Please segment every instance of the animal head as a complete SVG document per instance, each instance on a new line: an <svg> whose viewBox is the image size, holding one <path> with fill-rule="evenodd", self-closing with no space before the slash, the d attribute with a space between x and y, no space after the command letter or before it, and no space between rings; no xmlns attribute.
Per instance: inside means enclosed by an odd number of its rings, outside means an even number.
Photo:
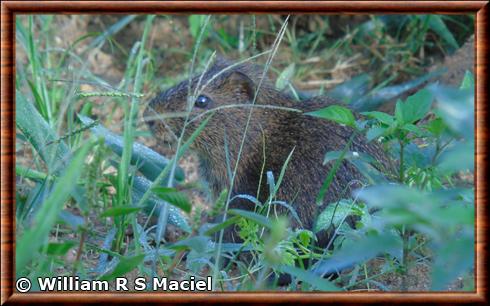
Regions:
<svg viewBox="0 0 490 306"><path fill-rule="evenodd" d="M262 76L262 69L250 64L233 65L230 61L219 58L209 69L202 74L192 77L190 81L186 80L171 88L159 94L151 100L144 112L145 119L148 123L150 128L157 138L164 141L170 141L180 136L187 118L187 123L185 129L185 136L189 136L208 116L212 115L208 125L196 141L195 146L215 146L223 143L225 131L243 131L251 105L254 99L258 79Z"/></svg>

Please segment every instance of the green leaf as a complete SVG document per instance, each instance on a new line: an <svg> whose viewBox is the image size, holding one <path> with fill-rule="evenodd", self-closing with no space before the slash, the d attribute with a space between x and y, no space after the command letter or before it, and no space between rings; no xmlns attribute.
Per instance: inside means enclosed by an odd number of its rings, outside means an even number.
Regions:
<svg viewBox="0 0 490 306"><path fill-rule="evenodd" d="M187 238L179 241L168 247L172 249L183 250L193 250L201 254L208 252L209 250L208 246L211 244L212 246L210 238L205 236L192 236L194 237Z"/></svg>
<svg viewBox="0 0 490 306"><path fill-rule="evenodd" d="M460 203L452 202L450 206L437 209L437 214L434 214L432 219L433 223L442 226L449 228L455 226L468 226L473 227L475 219L475 215L474 206L467 206Z"/></svg>
<svg viewBox="0 0 490 306"><path fill-rule="evenodd" d="M140 203L140 201L143 195L151 186L151 182L145 178L141 176L135 176L133 180L132 197L133 195L133 203L137 203L144 206L144 209L147 214L154 213L152 214L158 217L160 212L159 206L166 205L164 201L153 195L148 198L144 203ZM169 223L174 225L180 228L189 233L192 231L186 220L182 215L179 209L169 204L168 219Z"/></svg>
<svg viewBox="0 0 490 306"><path fill-rule="evenodd" d="M289 83L291 78L294 76L295 68L295 63L292 63L287 67L283 70L277 79L275 85L278 90L282 90L286 88L286 87Z"/></svg>
<svg viewBox="0 0 490 306"><path fill-rule="evenodd" d="M30 88L35 101L37 106L37 109L40 110L42 116L45 121L46 119L47 121L48 115L46 112L45 104L40 94L39 93L37 88L31 80L27 80L28 84Z"/></svg>
<svg viewBox="0 0 490 306"><path fill-rule="evenodd" d="M464 89L457 89L450 87L435 84L428 87L428 88L437 100L437 115L442 118L449 129L457 133L467 139L474 139L474 134L475 118L474 114L475 110L474 103L474 88Z"/></svg>
<svg viewBox="0 0 490 306"><path fill-rule="evenodd" d="M206 17L205 15L192 15L188 17L190 27L189 29L191 34L193 38L197 38L200 32ZM202 39L206 38L209 32L210 31L206 30L204 31Z"/></svg>
<svg viewBox="0 0 490 306"><path fill-rule="evenodd" d="M468 141L464 142L457 142L456 145L448 149L441 155L440 160L439 167L442 171L446 172L453 173L457 171L463 171L467 170L474 171L474 155L475 150L474 145L474 141Z"/></svg>
<svg viewBox="0 0 490 306"><path fill-rule="evenodd" d="M47 253L48 255L57 256L62 256L66 254L72 247L76 245L76 241L66 241L68 242L58 243L49 243L47 247Z"/></svg>
<svg viewBox="0 0 490 306"><path fill-rule="evenodd" d="M59 221L67 225L73 229L73 230L78 231L81 226L82 228L85 224L85 219L82 217L74 214L66 209L59 213ZM72 194L73 196L73 191Z"/></svg>
<svg viewBox="0 0 490 306"><path fill-rule="evenodd" d="M152 192L156 195L161 199L181 209L187 213L190 213L192 207L186 195L178 191L174 188L162 187L157 187L152 189Z"/></svg>
<svg viewBox="0 0 490 306"><path fill-rule="evenodd" d="M460 276L469 271L474 267L474 237L464 237L461 239L455 239L450 241L437 250L432 271L432 278L431 290L442 291L447 290L447 286Z"/></svg>
<svg viewBox="0 0 490 306"><path fill-rule="evenodd" d="M406 124L402 126L402 129L412 133L419 137L423 136L424 134L424 132L417 126L413 124Z"/></svg>
<svg viewBox="0 0 490 306"><path fill-rule="evenodd" d="M357 192L357 196L366 202L369 208L381 208L378 216L383 219L384 226L393 226L408 225L413 228L440 243L445 241L457 232L464 232L469 229L473 228L474 216L474 206L460 201L461 194L460 192L449 189L429 193L415 188L410 188L403 185L389 185L384 184L365 188Z"/></svg>
<svg viewBox="0 0 490 306"><path fill-rule="evenodd" d="M303 247L308 247L313 240L314 238L314 233L308 230L300 229L296 232L299 241Z"/></svg>
<svg viewBox="0 0 490 306"><path fill-rule="evenodd" d="M239 216L246 219L254 222L266 228L271 229L271 224L270 220L263 216L253 212L237 209L230 209L228 214Z"/></svg>
<svg viewBox="0 0 490 306"><path fill-rule="evenodd" d="M111 207L104 211L101 215L103 217L112 217L124 215L128 215L136 212L142 209L141 207Z"/></svg>
<svg viewBox="0 0 490 306"><path fill-rule="evenodd" d="M346 200L341 200L334 203L329 203L326 207L320 214L317 219L314 228L314 232L317 233L322 230L327 229L333 225L335 228L340 226L345 217L352 213L352 201Z"/></svg>
<svg viewBox="0 0 490 306"><path fill-rule="evenodd" d="M363 112L362 114L370 118L371 118L375 119L384 124L389 126L390 125L394 122L393 116L390 115L386 113L377 111L373 111L369 112Z"/></svg>
<svg viewBox="0 0 490 306"><path fill-rule="evenodd" d="M217 33L220 37L223 43L227 44L227 47L232 48L237 48L239 41L238 37L234 35L230 35L225 29L226 28L221 28L217 30Z"/></svg>
<svg viewBox="0 0 490 306"><path fill-rule="evenodd" d="M324 275L337 272L368 260L382 253L389 253L396 257L400 257L402 248L401 238L390 234L384 234L379 236L371 236L363 237L360 239L347 239L343 244L341 249L335 251L331 257L327 259L319 261L314 265L313 270L316 275Z"/></svg>
<svg viewBox="0 0 490 306"><path fill-rule="evenodd" d="M345 160L357 159L361 159L367 162L375 162L375 161L372 157L367 154L360 152L355 152L349 151L343 154L342 153L344 152L340 151L330 151L325 154L325 157L323 163L324 165L331 161L338 159L342 157L342 155Z"/></svg>
<svg viewBox="0 0 490 306"><path fill-rule="evenodd" d="M355 166L362 175L366 178L366 182L372 185L377 184L383 183L387 181L385 175L377 169L370 164L366 159L362 158L360 159L348 159L349 162Z"/></svg>
<svg viewBox="0 0 490 306"><path fill-rule="evenodd" d="M120 277L133 270L141 263L142 263L145 257L145 254L135 256L131 257L123 257L116 266L112 272L109 272L100 277L100 280L104 280L109 281L113 280L117 277Z"/></svg>
<svg viewBox="0 0 490 306"><path fill-rule="evenodd" d="M351 110L345 107L337 105L332 105L325 108L312 112L306 113L308 115L325 119L333 121L337 123L349 126L356 129L355 118Z"/></svg>
<svg viewBox="0 0 490 306"><path fill-rule="evenodd" d="M460 86L460 89L473 89L474 87L474 77L472 73L466 69L464 77Z"/></svg>
<svg viewBox="0 0 490 306"><path fill-rule="evenodd" d="M343 158L348 161L356 167L359 171L367 180L369 184L374 184L386 181L383 175L375 168L370 163L376 163L376 160L371 156L365 153L359 152L350 152L346 152ZM340 158L342 155L342 151L330 151L325 155L324 164Z"/></svg>
<svg viewBox="0 0 490 306"><path fill-rule="evenodd" d="M387 130L387 128L385 128L378 126L374 126L370 128L369 128L367 132L366 133L366 137L368 141L371 141L378 138L383 135Z"/></svg>
<svg viewBox="0 0 490 306"><path fill-rule="evenodd" d="M455 50L459 48L459 46L456 40L449 29L447 27L443 20L443 16L434 14L435 15L428 15L429 17L429 25L430 29L437 33L446 43L450 45L453 50Z"/></svg>
<svg viewBox="0 0 490 306"><path fill-rule="evenodd" d="M395 108L395 118L396 120L400 125L404 123L403 107L403 103L401 100L397 100Z"/></svg>
<svg viewBox="0 0 490 306"><path fill-rule="evenodd" d="M289 274L301 281L310 284L314 288L321 291L338 291L341 290L328 280L317 275L308 270L304 270L299 268L287 265L281 265L278 269L280 272Z"/></svg>
<svg viewBox="0 0 490 306"><path fill-rule="evenodd" d="M429 90L425 89L422 89L415 94L407 98L406 103L405 101L404 118L409 121L406 123L412 123L423 118L429 111L432 105L433 97Z"/></svg>
<svg viewBox="0 0 490 306"><path fill-rule="evenodd" d="M57 139L56 133L52 130L48 124L39 113L32 103L29 102L21 92L16 91L16 125L22 132L32 145L46 164L51 173L57 174L63 169L69 161L70 152L69 149L63 141L56 141Z"/></svg>
<svg viewBox="0 0 490 306"><path fill-rule="evenodd" d="M370 208L384 208L386 209L417 205L417 207L421 206L428 199L427 195L419 190L403 185L394 185L386 184L384 185L371 186L360 190L356 193L356 196L365 201Z"/></svg>
<svg viewBox="0 0 490 306"><path fill-rule="evenodd" d="M23 177L32 179L37 180L44 180L48 178L48 175L42 172L29 168L22 166L24 165L16 164L16 175Z"/></svg>
<svg viewBox="0 0 490 306"><path fill-rule="evenodd" d="M430 122L425 125L425 129L431 133L436 137L439 137L444 131L446 127L445 123L444 122L441 118L435 118L435 119L430 121Z"/></svg>
<svg viewBox="0 0 490 306"><path fill-rule="evenodd" d="M400 126L408 123L413 123L418 120L422 119L429 111L432 105L433 97L430 91L426 89L422 89L413 95L407 98L406 102L397 101L395 112L395 116Z"/></svg>
<svg viewBox="0 0 490 306"><path fill-rule="evenodd" d="M205 235L211 235L231 225L236 223L240 218L240 216L234 216L230 218L229 218L224 222L222 222L206 230Z"/></svg>

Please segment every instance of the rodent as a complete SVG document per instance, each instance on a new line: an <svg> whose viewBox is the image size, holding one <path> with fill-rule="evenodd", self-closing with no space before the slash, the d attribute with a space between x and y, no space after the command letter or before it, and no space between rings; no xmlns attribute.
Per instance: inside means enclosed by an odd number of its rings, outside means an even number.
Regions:
<svg viewBox="0 0 490 306"><path fill-rule="evenodd" d="M268 79L264 79L257 94L255 105L270 105L297 109L302 112L265 108L253 108L247 134L231 195L243 194L258 196L259 201L265 201L268 196L266 172L272 171L276 180L288 156L294 149L276 198L293 206L299 217L301 224L290 215L288 209L276 204L277 212L288 215L293 227L313 228L315 220L327 204L350 196L350 191L360 186L352 183L364 180L358 170L350 163L346 161L342 162L327 192L322 207L316 204L315 199L333 163L323 164L324 156L328 151L342 151L353 133L352 128L303 114L335 104L341 104L327 97L317 97L299 102L292 97L277 90ZM249 107L231 107L217 110L191 146L198 156L201 175L207 181L214 196L217 197L230 183L227 167L225 149L225 135L229 154L230 166L233 171L250 109ZM203 85L209 82L193 103L189 118L195 118L205 112L218 107L236 104L243 106L251 104L254 98L255 91L263 74L263 67L247 63L229 67L234 63L220 57L203 75L194 76L191 80L191 93L199 83ZM149 120L150 127L159 142L168 140L168 130L179 136L185 119L181 117L176 118L154 119L160 115L171 113L181 113L186 111L189 81L187 80L159 94L150 101L144 112L145 118L154 118ZM393 162L377 142L368 142L364 136L360 134L353 138L349 151L368 153L383 166L390 168ZM230 207L251 210L255 207L249 200L235 199L230 203ZM200 116L199 120L192 121L186 129L185 136L189 137L206 116ZM237 241L236 231L228 230L225 236L225 241ZM321 246L326 244L325 237L319 237ZM217 75L223 68L227 70Z"/></svg>

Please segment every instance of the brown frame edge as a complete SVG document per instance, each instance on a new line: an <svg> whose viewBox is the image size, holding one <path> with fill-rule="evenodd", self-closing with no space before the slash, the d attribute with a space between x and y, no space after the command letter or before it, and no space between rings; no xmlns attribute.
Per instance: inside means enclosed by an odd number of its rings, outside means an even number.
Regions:
<svg viewBox="0 0 490 306"><path fill-rule="evenodd" d="M171 1L167 2L149 1L36 1L3 1L1 5L1 174L1 275L1 303L27 303L33 301L47 303L68 303L75 304L99 302L125 303L144 302L158 303L201 302L317 302L324 301L357 303L362 302L444 302L449 303L488 302L487 278L485 273L487 264L487 238L488 224L485 218L487 214L487 192L484 188L485 184L487 160L488 131L484 121L487 115L488 54L488 1L299 1ZM205 13L345 13L349 14L364 13L476 13L476 107L475 115L476 135L475 181L476 195L476 253L476 292L372 293L325 293L273 292L235 293L219 292L207 294L201 293L86 293L58 293L54 294L34 293L21 294L13 292L14 271L15 213L14 184L15 176L15 113L14 90L15 60L14 20L15 14L51 13L72 14L123 13L182 13L182 12Z"/></svg>

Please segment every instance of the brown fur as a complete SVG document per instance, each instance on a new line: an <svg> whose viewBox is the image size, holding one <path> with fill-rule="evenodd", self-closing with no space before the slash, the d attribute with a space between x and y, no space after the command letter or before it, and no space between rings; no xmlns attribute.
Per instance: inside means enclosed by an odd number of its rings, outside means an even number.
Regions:
<svg viewBox="0 0 490 306"><path fill-rule="evenodd" d="M315 202L315 198L333 163L322 165L325 153L342 150L354 131L350 128L300 113L274 109L254 108L232 192L232 195L240 194L257 195L262 168L265 163L258 199L265 201L268 196L265 173L272 170L276 181L289 153L294 150L276 199L290 203L295 209L300 218L301 224L290 218L293 226L312 229L315 220L325 205L350 196L350 190L360 185L351 183L364 178L350 163L343 161L326 195L323 207L319 207ZM231 169L234 169L239 149L250 108L239 107L223 109L215 112L208 124L192 145L199 157L202 177L208 182L215 197L229 185L230 179L227 174L225 147L225 134L227 140ZM190 119L209 109L232 104L251 104L263 70L255 65L242 64L224 73L200 93L207 96L214 102L205 109L193 107L190 114ZM269 81L265 80L260 88L255 105L271 105L294 108L305 112L321 109L336 102L326 97L317 97L298 103L292 98L276 90ZM186 81L160 94L151 101L145 112L146 118L160 114L185 111L189 83ZM368 143L363 136L357 136L349 150L370 154L383 165L389 166L391 162L380 146L374 143ZM179 136L185 118L172 118L164 120L155 120L150 125L157 138L161 140L167 135L166 128L170 129ZM201 85L205 84L210 78L233 63L219 59L216 64L203 76ZM254 205L248 201L237 199L230 203L230 207L251 210ZM188 136L197 128L203 117L189 125L185 134ZM195 76L191 82L191 89L195 88L200 76ZM284 207L277 205L277 212L284 214L289 213ZM227 240L234 239L228 236Z"/></svg>

